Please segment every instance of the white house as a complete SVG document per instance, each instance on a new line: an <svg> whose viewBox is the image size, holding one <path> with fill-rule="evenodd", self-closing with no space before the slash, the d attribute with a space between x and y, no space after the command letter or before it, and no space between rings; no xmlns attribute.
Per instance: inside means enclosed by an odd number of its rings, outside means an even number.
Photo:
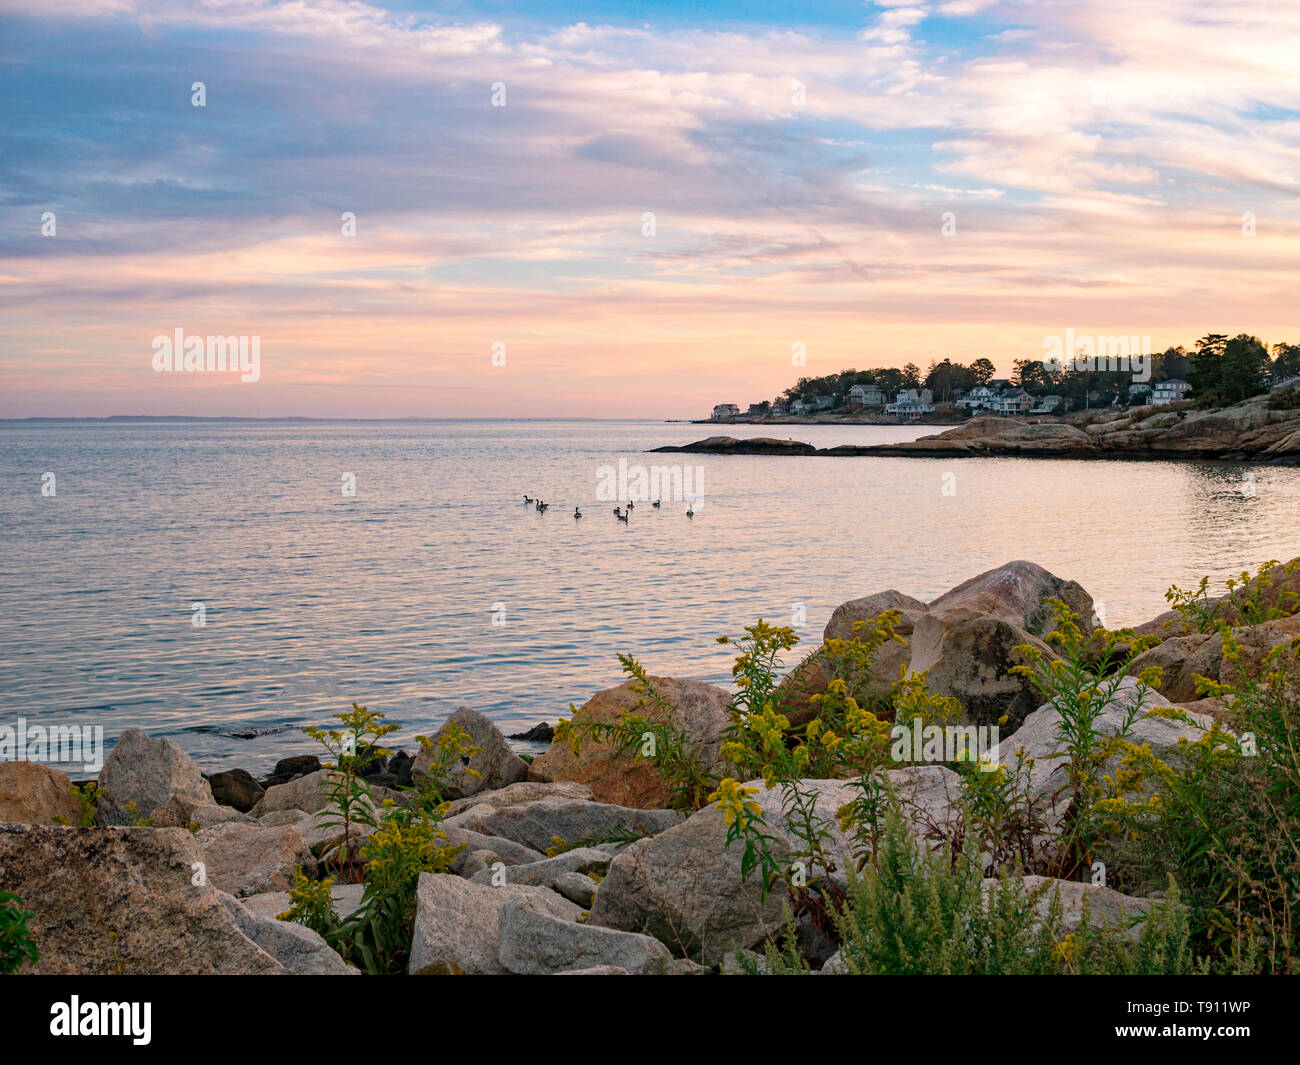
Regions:
<svg viewBox="0 0 1300 1065"><path fill-rule="evenodd" d="M1154 383L1151 401L1151 405L1165 405L1180 401L1192 387L1187 381L1175 378Z"/></svg>
<svg viewBox="0 0 1300 1065"><path fill-rule="evenodd" d="M988 405L990 411L997 414L1016 415L1028 414L1034 404L1033 398L1020 389L1009 389L994 397Z"/></svg>
<svg viewBox="0 0 1300 1065"><path fill-rule="evenodd" d="M1034 414L1050 414L1055 413L1062 408L1063 402L1063 398L1058 395L1048 395L1039 397L1037 404L1031 409L1029 413Z"/></svg>
<svg viewBox="0 0 1300 1065"><path fill-rule="evenodd" d="M714 419L738 416L740 413L738 406L733 403L723 403L714 406L712 416Z"/></svg>
<svg viewBox="0 0 1300 1065"><path fill-rule="evenodd" d="M865 406L880 406L884 404L886 399L884 392L876 385L863 385L859 384L853 386L849 391L849 401Z"/></svg>
<svg viewBox="0 0 1300 1065"><path fill-rule="evenodd" d="M968 410L976 410L987 406L995 397L995 393L986 386L975 386L958 401L958 405Z"/></svg>
<svg viewBox="0 0 1300 1065"><path fill-rule="evenodd" d="M815 398L816 409L823 410L834 408L836 401L835 396L826 394L818 394Z"/></svg>
<svg viewBox="0 0 1300 1065"><path fill-rule="evenodd" d="M904 389L897 393L895 401L885 407L885 413L898 415L912 419L934 411L932 391L928 389Z"/></svg>

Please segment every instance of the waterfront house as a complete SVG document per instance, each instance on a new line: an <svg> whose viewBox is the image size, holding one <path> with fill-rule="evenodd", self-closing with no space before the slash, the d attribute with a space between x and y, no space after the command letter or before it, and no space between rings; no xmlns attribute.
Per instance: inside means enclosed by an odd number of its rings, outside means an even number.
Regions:
<svg viewBox="0 0 1300 1065"><path fill-rule="evenodd" d="M1175 378L1154 383L1151 401L1151 405L1165 405L1180 401L1184 398L1186 393L1191 390L1191 385L1183 379Z"/></svg>
<svg viewBox="0 0 1300 1065"><path fill-rule="evenodd" d="M1034 404L1033 398L1019 388L1010 388L994 397L987 407L992 413L1004 415L1023 415L1029 413Z"/></svg>
<svg viewBox="0 0 1300 1065"><path fill-rule="evenodd" d="M988 387L980 385L973 388L956 402L959 406L972 411L987 407L995 397L996 393Z"/></svg>
<svg viewBox="0 0 1300 1065"><path fill-rule="evenodd" d="M1052 414L1060 412L1063 406L1063 397L1056 395L1046 395L1038 398L1037 404L1030 410L1029 414Z"/></svg>
<svg viewBox="0 0 1300 1065"><path fill-rule="evenodd" d="M893 403L886 405L885 413L898 415L912 420L923 415L934 412L933 395L930 389L905 389L898 392Z"/></svg>
<svg viewBox="0 0 1300 1065"><path fill-rule="evenodd" d="M749 405L747 413L750 416L762 416L768 413L768 406L764 403L753 403Z"/></svg>
<svg viewBox="0 0 1300 1065"><path fill-rule="evenodd" d="M771 405L771 414L776 415L785 415L790 413L791 406L789 401L784 398L779 398Z"/></svg>
<svg viewBox="0 0 1300 1065"><path fill-rule="evenodd" d="M723 403L715 405L713 409L712 417L715 419L738 416L740 412L738 406L733 403Z"/></svg>
<svg viewBox="0 0 1300 1065"><path fill-rule="evenodd" d="M886 401L885 393L877 386L873 384L869 385L858 384L853 386L849 391L849 400L863 406L883 406Z"/></svg>
<svg viewBox="0 0 1300 1065"><path fill-rule="evenodd" d="M1138 405L1148 403L1152 390L1151 385L1144 383L1134 383L1129 386L1128 393L1128 401L1130 405Z"/></svg>
<svg viewBox="0 0 1300 1065"><path fill-rule="evenodd" d="M836 404L836 396L825 394L818 394L815 398L815 405L818 410L825 410L832 409Z"/></svg>

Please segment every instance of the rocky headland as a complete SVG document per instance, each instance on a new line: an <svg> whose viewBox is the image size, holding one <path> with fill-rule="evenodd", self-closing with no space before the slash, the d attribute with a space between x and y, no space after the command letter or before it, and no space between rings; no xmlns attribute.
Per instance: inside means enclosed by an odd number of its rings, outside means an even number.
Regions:
<svg viewBox="0 0 1300 1065"><path fill-rule="evenodd" d="M1050 418L976 417L949 430L908 442L885 445L845 445L821 449L794 441L746 440L721 435L678 447L661 447L653 450L721 454L771 454L831 456L982 457L994 456L1049 457L1096 459L1246 461L1281 464L1300 464L1300 407L1280 405L1278 397L1262 395L1225 408L1200 410L1184 405L1177 407L1138 407L1119 411L1089 412Z"/></svg>

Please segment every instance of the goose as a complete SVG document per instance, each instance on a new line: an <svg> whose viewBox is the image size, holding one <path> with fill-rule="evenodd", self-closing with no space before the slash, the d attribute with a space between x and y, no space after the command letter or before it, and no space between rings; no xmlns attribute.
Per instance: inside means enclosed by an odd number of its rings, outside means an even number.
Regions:
<svg viewBox="0 0 1300 1065"><path fill-rule="evenodd" d="M613 513L617 516L621 516L621 509L617 504L613 510Z"/></svg>
<svg viewBox="0 0 1300 1065"><path fill-rule="evenodd" d="M535 500L525 494L523 498L524 503L527 504L535 502Z"/></svg>
<svg viewBox="0 0 1300 1065"><path fill-rule="evenodd" d="M652 502L652 508L659 509L661 505L661 500L657 500Z"/></svg>
<svg viewBox="0 0 1300 1065"><path fill-rule="evenodd" d="M629 519L629 513L616 513L617 519L622 522L627 523Z"/></svg>
<svg viewBox="0 0 1300 1065"><path fill-rule="evenodd" d="M685 515L689 518L694 518L694 512L692 506L689 504Z"/></svg>
<svg viewBox="0 0 1300 1065"><path fill-rule="evenodd" d="M628 509L629 513L632 508L633 510L635 505L634 500L629 500Z"/></svg>
<svg viewBox="0 0 1300 1065"><path fill-rule="evenodd" d="M575 509L573 517L576 519L581 519L583 516L580 511L580 507L575 507Z"/></svg>
<svg viewBox="0 0 1300 1065"><path fill-rule="evenodd" d="M540 512L545 512L545 510L549 508L549 504L539 501L537 505L537 510Z"/></svg>

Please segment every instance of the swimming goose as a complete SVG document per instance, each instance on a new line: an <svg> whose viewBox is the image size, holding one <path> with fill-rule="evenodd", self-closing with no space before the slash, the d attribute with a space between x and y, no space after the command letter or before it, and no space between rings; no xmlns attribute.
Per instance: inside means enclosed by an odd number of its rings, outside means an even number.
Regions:
<svg viewBox="0 0 1300 1065"><path fill-rule="evenodd" d="M689 504L685 515L689 518L694 518L694 512L691 505Z"/></svg>
<svg viewBox="0 0 1300 1065"><path fill-rule="evenodd" d="M625 513L621 513L616 511L616 516L618 520L622 522L627 523L629 519L629 514Z"/></svg>
<svg viewBox="0 0 1300 1065"><path fill-rule="evenodd" d="M575 509L573 517L576 519L581 519L583 516L580 511L580 507L575 507Z"/></svg>
<svg viewBox="0 0 1300 1065"><path fill-rule="evenodd" d="M523 498L525 504L536 502L533 498L529 497L525 494Z"/></svg>
<svg viewBox="0 0 1300 1065"><path fill-rule="evenodd" d="M661 505L661 500L657 500L652 502L652 508L659 509Z"/></svg>

